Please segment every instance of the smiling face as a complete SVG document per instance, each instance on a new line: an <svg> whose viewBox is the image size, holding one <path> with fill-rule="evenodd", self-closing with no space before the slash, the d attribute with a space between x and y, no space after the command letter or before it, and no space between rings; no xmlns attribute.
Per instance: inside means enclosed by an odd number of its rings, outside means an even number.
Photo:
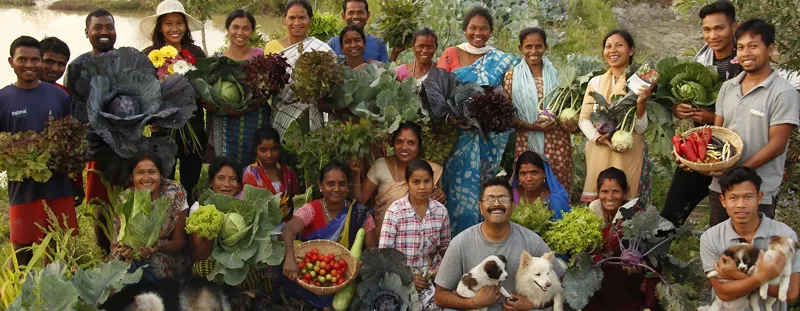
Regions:
<svg viewBox="0 0 800 311"><path fill-rule="evenodd" d="M332 169L323 176L323 181L319 186L323 196L328 203L333 204L338 204L344 202L349 191L349 182L345 173L338 169Z"/></svg>
<svg viewBox="0 0 800 311"><path fill-rule="evenodd" d="M311 21L308 15L307 10L299 3L294 5L288 9L283 22L290 36L300 38L305 38L309 29Z"/></svg>
<svg viewBox="0 0 800 311"><path fill-rule="evenodd" d="M437 45L436 39L432 36L429 35L417 36L414 41L412 46L414 55L417 62L424 64L428 64L432 62L432 59L436 51Z"/></svg>
<svg viewBox="0 0 800 311"><path fill-rule="evenodd" d="M631 58L634 54L634 49L629 46L622 35L618 34L614 34L607 39L604 46L603 55L606 62L611 68L624 68L628 66Z"/></svg>
<svg viewBox="0 0 800 311"><path fill-rule="evenodd" d="M345 55L349 57L356 58L363 58L365 43L361 36L357 31L352 30L346 32L342 38L342 48Z"/></svg>
<svg viewBox="0 0 800 311"><path fill-rule="evenodd" d="M615 213L623 205L623 201L626 193L622 187L616 179L607 179L602 182L600 189L598 189L598 198L604 211Z"/></svg>
<svg viewBox="0 0 800 311"><path fill-rule="evenodd" d="M767 46L762 40L761 35L755 35L750 32L746 32L739 37L737 41L737 58L743 69L745 71L749 73L756 72L769 67L770 57L773 51L773 46Z"/></svg>
<svg viewBox="0 0 800 311"><path fill-rule="evenodd" d="M348 1L346 4L344 13L342 13L342 17L345 21L345 24L353 24L363 28L366 24L371 14L366 10L365 4L359 1Z"/></svg>
<svg viewBox="0 0 800 311"><path fill-rule="evenodd" d="M719 51L730 52L733 48L735 28L735 24L730 21L724 13L715 13L704 16L706 17L702 19L702 34L703 38L710 48L715 51Z"/></svg>
<svg viewBox="0 0 800 311"><path fill-rule="evenodd" d="M484 189L480 204L481 215L483 216L486 222L495 225L503 224L508 222L513 211L513 202L511 199L511 195L505 186L490 186ZM508 200L504 203L499 201L502 200ZM488 202L488 200L492 200L495 202Z"/></svg>
<svg viewBox="0 0 800 311"><path fill-rule="evenodd" d="M261 164L267 166L273 166L277 163L280 156L280 146L275 140L271 139L266 139L261 141L256 147L256 155Z"/></svg>
<svg viewBox="0 0 800 311"><path fill-rule="evenodd" d="M32 83L38 80L42 69L42 60L39 48L20 46L16 48L13 56L8 58L9 63L13 69L19 81L26 83Z"/></svg>
<svg viewBox="0 0 800 311"><path fill-rule="evenodd" d="M535 191L541 187L543 183L545 176L545 172L540 168L532 164L522 164L518 172L520 185L527 191Z"/></svg>
<svg viewBox="0 0 800 311"><path fill-rule="evenodd" d="M752 181L747 181L742 183L733 185L725 191L725 195L720 195L720 200L732 222L740 224L746 224L758 219L758 206L764 194L757 190L755 185Z"/></svg>
<svg viewBox="0 0 800 311"><path fill-rule="evenodd" d="M146 189L153 193L157 193L159 188L162 177L154 162L148 159L145 159L137 163L132 172L131 178L134 188L138 190L142 190Z"/></svg>
<svg viewBox="0 0 800 311"><path fill-rule="evenodd" d="M212 190L216 193L224 194L228 195L233 196L237 195L239 191L239 183L237 178L237 174L232 167L228 166L223 166L215 175L210 186Z"/></svg>
<svg viewBox="0 0 800 311"><path fill-rule="evenodd" d="M547 49L547 45L543 37L537 33L533 33L527 36L526 36L522 43L519 47L520 52L523 54L525 61L530 67L537 67L542 65L542 59Z"/></svg>
<svg viewBox="0 0 800 311"><path fill-rule="evenodd" d="M86 36L89 40L94 50L102 53L107 52L113 49L116 39L116 33L113 16L91 17L89 25L85 31Z"/></svg>
<svg viewBox="0 0 800 311"><path fill-rule="evenodd" d="M432 193L433 189L433 176L427 171L423 169L418 169L409 176L407 181L409 189L409 194L411 198L416 200L423 201L427 201L430 197Z"/></svg>
<svg viewBox="0 0 800 311"><path fill-rule="evenodd" d="M492 31L488 20L482 16L477 15L472 17L468 24L465 32L465 36L468 42L475 47L481 48L485 46L491 35Z"/></svg>
<svg viewBox="0 0 800 311"><path fill-rule="evenodd" d="M234 45L240 47L247 47L250 39L251 39L253 31L253 26L247 17L239 17L232 20L230 25L227 30L228 32L228 37L231 45Z"/></svg>
<svg viewBox="0 0 800 311"><path fill-rule="evenodd" d="M163 17L160 26L160 30L164 37L167 44L176 46L180 45L181 42L187 30L187 26L185 16L181 13L169 13Z"/></svg>
<svg viewBox="0 0 800 311"><path fill-rule="evenodd" d="M67 66L68 59L67 55L59 54L50 51L43 53L42 60L42 69L43 73L41 79L50 83L54 83L63 76Z"/></svg>
<svg viewBox="0 0 800 311"><path fill-rule="evenodd" d="M393 149L398 160L401 162L407 163L414 159L418 156L419 150L419 139L414 133L411 129L404 129L399 133L398 133L396 138L393 142Z"/></svg>

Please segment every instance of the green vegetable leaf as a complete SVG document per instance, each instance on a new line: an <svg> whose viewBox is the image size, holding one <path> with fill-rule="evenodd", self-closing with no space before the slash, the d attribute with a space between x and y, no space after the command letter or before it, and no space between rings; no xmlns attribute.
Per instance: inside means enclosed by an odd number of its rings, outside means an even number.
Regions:
<svg viewBox="0 0 800 311"><path fill-rule="evenodd" d="M659 283L656 288L658 294L659 300L666 311L684 311L697 310L697 306L692 302L691 297L696 295L694 291L689 285L675 284L667 285L669 284Z"/></svg>
<svg viewBox="0 0 800 311"><path fill-rule="evenodd" d="M143 269L137 269L134 273L130 274L127 272L131 264L116 260L109 261L111 262L102 263L95 269L89 270L79 269L71 281L76 289L82 300L90 305L95 306L102 304L109 296L112 291L117 291L121 289L126 285L138 282L142 274Z"/></svg>
<svg viewBox="0 0 800 311"><path fill-rule="evenodd" d="M675 228L671 222L660 216L659 211L653 206L649 206L643 211L635 213L631 219L623 221L622 226L622 230L623 234L626 238L641 237L646 239L650 239L656 236L660 232L664 232Z"/></svg>
<svg viewBox="0 0 800 311"><path fill-rule="evenodd" d="M146 189L141 190L128 190L122 194L122 203L117 205L116 213L120 219L120 229L118 233L117 239L121 244L131 246L136 257L138 255L140 247L151 246L155 244L158 240L162 227L169 215L168 207L171 201L165 198L160 198L155 201L155 206L151 207L150 192Z"/></svg>
<svg viewBox="0 0 800 311"><path fill-rule="evenodd" d="M582 253L575 257L575 265L567 270L563 278L564 298L567 304L572 308L576 310L582 309L588 304L589 300L601 287L604 274L600 267L595 265L588 253Z"/></svg>
<svg viewBox="0 0 800 311"><path fill-rule="evenodd" d="M573 257L571 261L574 261L576 255L583 251L600 245L602 241L602 235L601 228L603 225L603 221L601 217L597 216L589 208L575 206L568 212L564 214L562 218L554 223L549 230L545 232L543 237L549 247L557 253L564 254L572 253Z"/></svg>

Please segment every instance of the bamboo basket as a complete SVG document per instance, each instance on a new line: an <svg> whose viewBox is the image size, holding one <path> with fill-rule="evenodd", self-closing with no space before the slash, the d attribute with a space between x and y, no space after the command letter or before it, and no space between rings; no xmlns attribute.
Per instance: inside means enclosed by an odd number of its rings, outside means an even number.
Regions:
<svg viewBox="0 0 800 311"><path fill-rule="evenodd" d="M357 275L359 266L355 261L349 250L343 246L335 242L327 240L312 240L301 243L295 247L295 261L303 260L301 256L315 248L317 248L321 254L334 253L336 260L343 259L347 262L348 271L347 269L345 281L341 284L335 286L321 287L303 282L299 279L295 281L302 287L318 295L327 295L334 294L348 285Z"/></svg>
<svg viewBox="0 0 800 311"><path fill-rule="evenodd" d="M692 162L681 156L680 157L674 149L673 153L681 163L690 169L702 173L709 173L723 171L733 167L740 160L743 149L743 140L738 134L731 130L726 128L715 126L710 126L712 132L712 136L716 137L724 141L730 142L735 148L736 154L727 160L713 163L702 163ZM695 127L684 132L681 136L684 138L695 132L701 131L704 127Z"/></svg>

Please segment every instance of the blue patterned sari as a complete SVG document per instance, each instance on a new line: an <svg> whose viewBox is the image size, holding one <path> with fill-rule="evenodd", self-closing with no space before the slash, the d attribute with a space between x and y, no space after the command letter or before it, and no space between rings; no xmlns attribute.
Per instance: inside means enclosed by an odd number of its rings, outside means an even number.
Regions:
<svg viewBox="0 0 800 311"><path fill-rule="evenodd" d="M482 138L478 131L473 129L467 130L458 128L458 138L454 151L450 156L444 168L443 185L447 195L447 206L449 213L452 236L456 236L460 232L482 221L479 208L480 192L481 181L496 174L500 162L511 132L499 133L490 133L487 139ZM514 56L496 50L492 50L471 65L459 68L453 72L461 83L474 82L482 86L501 87L505 72L518 61Z"/></svg>

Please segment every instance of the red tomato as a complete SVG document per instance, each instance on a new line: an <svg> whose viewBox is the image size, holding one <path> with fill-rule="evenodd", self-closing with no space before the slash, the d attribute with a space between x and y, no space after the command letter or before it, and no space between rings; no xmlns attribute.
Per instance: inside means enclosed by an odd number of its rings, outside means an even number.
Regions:
<svg viewBox="0 0 800 311"><path fill-rule="evenodd" d="M304 279L307 280L311 280L311 275L308 273L307 272L304 276Z"/></svg>
<svg viewBox="0 0 800 311"><path fill-rule="evenodd" d="M341 268L341 266L338 262L333 264L334 269L338 269L337 270Z"/></svg>
<svg viewBox="0 0 800 311"><path fill-rule="evenodd" d="M317 248L313 248L311 251L312 254L315 255L319 255L319 250Z"/></svg>
<svg viewBox="0 0 800 311"><path fill-rule="evenodd" d="M344 281L344 280L343 278L339 278L337 281L337 285L341 285Z"/></svg>
<svg viewBox="0 0 800 311"><path fill-rule="evenodd" d="M309 258L311 256L311 252L306 252L305 256L303 257L305 258Z"/></svg>
<svg viewBox="0 0 800 311"><path fill-rule="evenodd" d="M339 259L338 263L342 266L346 266L347 264L347 262L343 259Z"/></svg>
<svg viewBox="0 0 800 311"><path fill-rule="evenodd" d="M320 287L321 285L321 283L317 281L317 282L314 283L314 285Z"/></svg>
<svg viewBox="0 0 800 311"><path fill-rule="evenodd" d="M335 258L335 255L333 253L329 253L328 256L328 258L333 259Z"/></svg>

